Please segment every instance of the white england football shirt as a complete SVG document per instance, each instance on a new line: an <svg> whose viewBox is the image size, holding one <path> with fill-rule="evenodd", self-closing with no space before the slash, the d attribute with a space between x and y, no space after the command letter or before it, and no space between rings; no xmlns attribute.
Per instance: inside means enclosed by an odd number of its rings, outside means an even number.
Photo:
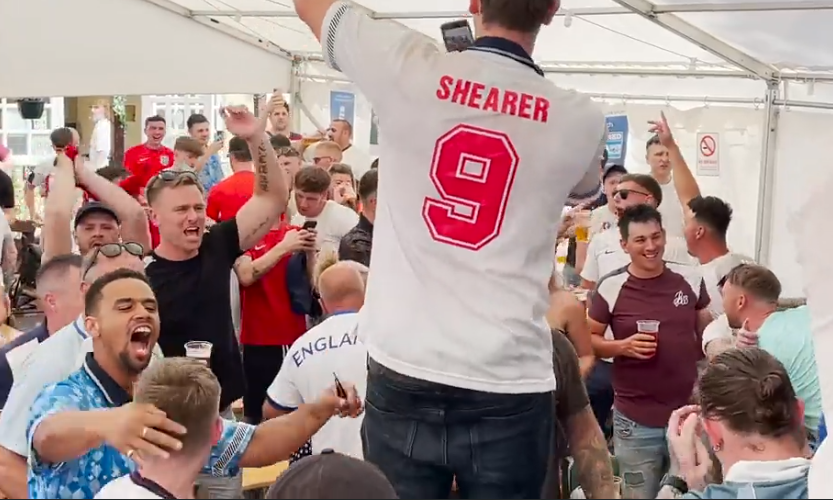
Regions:
<svg viewBox="0 0 833 500"><path fill-rule="evenodd" d="M549 305L548 285L561 212L566 202L588 202L599 197L599 165L605 129L603 112L588 97L555 87L518 44L499 38L480 38L470 51L443 53L435 41L398 23L374 20L348 2L332 5L322 25L322 45L327 64L349 76L372 104L385 133L380 156L386 168L381 176L366 304L361 313L360 334L374 360L399 373L450 386L497 393L547 392L554 389L551 333L544 317Z"/></svg>

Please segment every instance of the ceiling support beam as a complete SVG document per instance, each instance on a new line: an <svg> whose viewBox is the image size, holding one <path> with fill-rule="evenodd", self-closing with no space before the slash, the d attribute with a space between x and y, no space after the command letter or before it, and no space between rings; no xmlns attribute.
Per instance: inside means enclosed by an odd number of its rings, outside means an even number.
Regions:
<svg viewBox="0 0 833 500"><path fill-rule="evenodd" d="M659 26L697 45L703 49L742 69L751 73L764 80L772 81L777 79L778 71L774 66L765 63L739 50L696 27L674 14L668 13L657 13L655 4L647 0L613 0L618 4L626 8Z"/></svg>

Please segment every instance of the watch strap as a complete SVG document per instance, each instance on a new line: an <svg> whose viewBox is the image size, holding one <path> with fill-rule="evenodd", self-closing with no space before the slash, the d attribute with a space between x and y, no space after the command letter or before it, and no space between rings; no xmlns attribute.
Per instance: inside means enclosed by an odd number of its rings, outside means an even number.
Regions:
<svg viewBox="0 0 833 500"><path fill-rule="evenodd" d="M687 482L682 477L674 475L666 474L663 478L661 482L661 486L669 486L677 490L682 494L686 494L689 490Z"/></svg>

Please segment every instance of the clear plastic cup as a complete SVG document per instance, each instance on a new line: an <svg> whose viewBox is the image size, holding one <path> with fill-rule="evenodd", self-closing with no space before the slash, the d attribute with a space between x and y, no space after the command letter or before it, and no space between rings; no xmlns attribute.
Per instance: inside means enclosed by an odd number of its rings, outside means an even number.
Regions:
<svg viewBox="0 0 833 500"><path fill-rule="evenodd" d="M190 341L185 344L186 357L203 362L205 365L210 366L210 361L213 345L212 343L203 341Z"/></svg>
<svg viewBox="0 0 833 500"><path fill-rule="evenodd" d="M637 320L637 332L640 333L652 335L656 339L658 339L658 333L660 325L660 321L656 320Z"/></svg>

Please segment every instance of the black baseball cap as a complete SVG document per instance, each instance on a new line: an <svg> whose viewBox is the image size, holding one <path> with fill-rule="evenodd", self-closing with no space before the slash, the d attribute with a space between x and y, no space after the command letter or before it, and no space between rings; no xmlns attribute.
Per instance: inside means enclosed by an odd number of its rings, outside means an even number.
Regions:
<svg viewBox="0 0 833 500"><path fill-rule="evenodd" d="M602 179L603 183L611 173L616 173L627 174L628 172L623 165L615 164L610 164L605 166L603 172Z"/></svg>
<svg viewBox="0 0 833 500"><path fill-rule="evenodd" d="M290 466L288 470L282 474L267 492L266 499L395 499L399 497L384 474L373 464L326 449L319 455L308 456Z"/></svg>
<svg viewBox="0 0 833 500"><path fill-rule="evenodd" d="M96 201L90 201L81 206L76 213L74 221L74 227L76 227L82 222L84 218L92 214L98 213L107 215L115 219L116 223L119 223L119 219L116 213L112 209L101 203Z"/></svg>

